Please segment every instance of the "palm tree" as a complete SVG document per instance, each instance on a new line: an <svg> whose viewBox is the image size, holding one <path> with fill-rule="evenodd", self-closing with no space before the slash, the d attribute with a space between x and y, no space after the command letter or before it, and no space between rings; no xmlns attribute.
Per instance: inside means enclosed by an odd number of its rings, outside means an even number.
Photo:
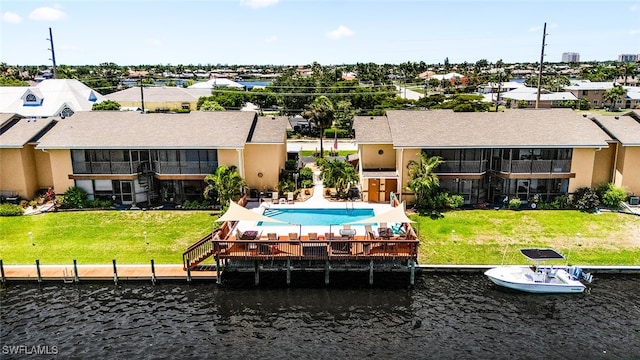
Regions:
<svg viewBox="0 0 640 360"><path fill-rule="evenodd" d="M335 187L338 197L342 197L346 195L350 187L359 181L359 177L358 173L352 165L343 161L337 160L323 162L321 172L323 179L324 185L328 187Z"/></svg>
<svg viewBox="0 0 640 360"><path fill-rule="evenodd" d="M222 208L225 209L228 207L230 200L239 198L247 186L246 182L239 174L236 166L232 166L228 167L223 165L216 169L215 173L207 175L204 180L208 184L203 193L205 199L211 199L211 193L216 192Z"/></svg>
<svg viewBox="0 0 640 360"><path fill-rule="evenodd" d="M624 97L626 93L626 88L625 90L623 86L617 84L613 84L615 85L611 88L605 91L603 95L603 100L605 101L609 101L611 105L610 104L612 112L613 110L616 102Z"/></svg>
<svg viewBox="0 0 640 360"><path fill-rule="evenodd" d="M624 85L626 86L628 85L627 81L630 76L632 79L636 77L636 64L634 63L625 63L625 64L621 69L621 73L624 77Z"/></svg>
<svg viewBox="0 0 640 360"><path fill-rule="evenodd" d="M320 157L323 158L323 138L324 130L332 125L335 118L335 113L333 103L325 96L318 96L313 102L313 103L307 106L307 110L303 112L303 118L310 120L320 129Z"/></svg>
<svg viewBox="0 0 640 360"><path fill-rule="evenodd" d="M439 180L434 171L443 161L441 157L435 156L429 158L425 152L421 152L420 157L418 161L412 160L407 164L409 180L406 188L414 193L416 197L416 203L418 207L423 208L427 207L431 199L431 196L436 193L439 187Z"/></svg>

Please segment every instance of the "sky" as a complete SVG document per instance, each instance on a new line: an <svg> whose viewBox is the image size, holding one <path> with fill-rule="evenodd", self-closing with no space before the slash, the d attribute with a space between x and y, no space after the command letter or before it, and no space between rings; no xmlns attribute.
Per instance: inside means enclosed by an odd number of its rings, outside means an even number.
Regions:
<svg viewBox="0 0 640 360"><path fill-rule="evenodd" d="M0 61L12 65L36 65L51 64L49 27L52 31L57 65L92 65L114 63L121 66L149 64L178 65L218 64L227 65L303 65L315 62L325 65L365 63L392 64L423 61L428 64L465 62L474 63L478 60L537 63L540 58L544 23L547 27L545 62L560 62L564 52L578 52L582 61L616 60L619 54L640 54L640 0L491 0L251 0L1 0L0 5Z"/></svg>

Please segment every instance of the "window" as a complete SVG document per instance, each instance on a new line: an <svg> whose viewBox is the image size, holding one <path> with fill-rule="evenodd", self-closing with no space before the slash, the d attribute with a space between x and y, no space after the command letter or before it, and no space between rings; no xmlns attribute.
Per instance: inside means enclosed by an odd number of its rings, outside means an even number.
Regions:
<svg viewBox="0 0 640 360"><path fill-rule="evenodd" d="M596 105L598 104L598 100L593 100L593 104Z"/></svg>
<svg viewBox="0 0 640 360"><path fill-rule="evenodd" d="M60 113L60 116L63 117L69 117L73 115L74 113L74 111L70 109L71 108L65 106Z"/></svg>
<svg viewBox="0 0 640 360"><path fill-rule="evenodd" d="M189 103L182 103L181 106L182 109L185 110L189 110L190 108Z"/></svg>
<svg viewBox="0 0 640 360"><path fill-rule="evenodd" d="M33 103L37 102L37 99L35 95L33 94L28 94L26 97L25 101L29 103Z"/></svg>
<svg viewBox="0 0 640 360"><path fill-rule="evenodd" d="M588 95L588 90L582 90L582 95L584 96Z"/></svg>
<svg viewBox="0 0 640 360"><path fill-rule="evenodd" d="M599 94L599 90L595 90L594 93L595 94Z"/></svg>

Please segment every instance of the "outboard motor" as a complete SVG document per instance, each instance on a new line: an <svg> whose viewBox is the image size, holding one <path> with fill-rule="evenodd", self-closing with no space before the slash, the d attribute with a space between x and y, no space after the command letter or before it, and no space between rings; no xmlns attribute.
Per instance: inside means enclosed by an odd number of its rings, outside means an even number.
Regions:
<svg viewBox="0 0 640 360"><path fill-rule="evenodd" d="M587 283L591 283L592 281L592 274L583 272L581 268L577 267L571 267L568 269L568 273L576 280L580 281L584 281Z"/></svg>

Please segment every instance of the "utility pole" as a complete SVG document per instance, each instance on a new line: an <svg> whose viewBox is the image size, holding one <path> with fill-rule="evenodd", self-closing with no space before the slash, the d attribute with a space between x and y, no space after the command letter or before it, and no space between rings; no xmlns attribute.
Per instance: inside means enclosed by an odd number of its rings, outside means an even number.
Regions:
<svg viewBox="0 0 640 360"><path fill-rule="evenodd" d="M539 106L541 87L541 82L543 66L544 52L545 47L546 27L546 21L544 24L541 50L540 61L540 65L538 77L537 95L536 99L535 108L537 109Z"/></svg>
<svg viewBox="0 0 640 360"><path fill-rule="evenodd" d="M143 84L143 78L141 74L140 77L140 82L141 100L142 114L145 114L144 101Z"/></svg>
<svg viewBox="0 0 640 360"><path fill-rule="evenodd" d="M53 39L52 33L52 29L50 27L49 30L49 37L50 38L46 39L50 41L50 49L52 57L50 60L52 60L53 64L53 78L56 79L57 79L57 69L55 55Z"/></svg>

